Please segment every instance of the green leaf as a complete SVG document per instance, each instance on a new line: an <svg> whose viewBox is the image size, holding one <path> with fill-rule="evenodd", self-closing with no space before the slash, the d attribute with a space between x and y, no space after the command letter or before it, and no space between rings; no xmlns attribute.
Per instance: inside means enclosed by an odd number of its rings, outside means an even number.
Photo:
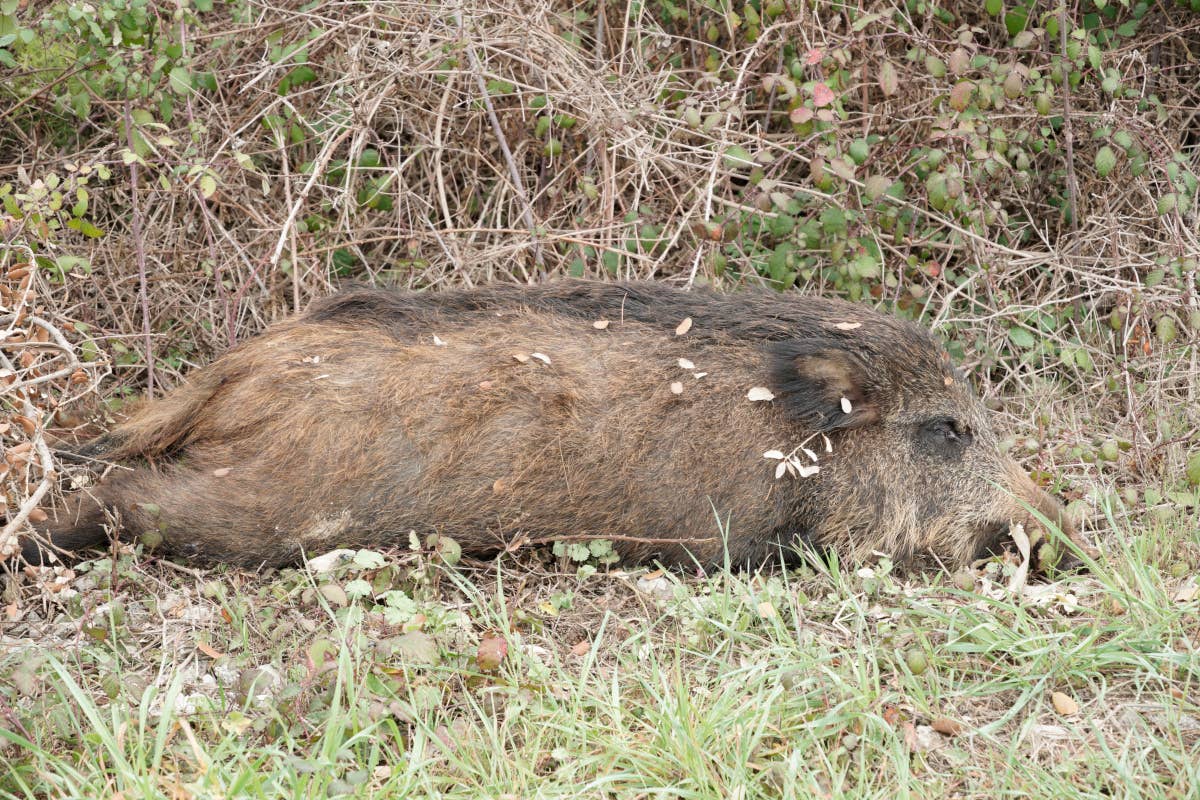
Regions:
<svg viewBox="0 0 1200 800"><path fill-rule="evenodd" d="M1098 150L1095 156L1095 169L1100 178L1104 178L1108 176L1116 164L1116 156L1111 147L1105 145Z"/></svg>
<svg viewBox="0 0 1200 800"><path fill-rule="evenodd" d="M724 156L724 162L726 166L732 169L746 168L754 165L753 158L745 148L735 145L726 149Z"/></svg>
<svg viewBox="0 0 1200 800"><path fill-rule="evenodd" d="M1025 350L1033 349L1036 345L1036 341L1032 333L1023 328L1015 327L1009 329L1008 335L1013 344Z"/></svg>
<svg viewBox="0 0 1200 800"><path fill-rule="evenodd" d="M385 560L381 554L375 551L363 549L356 552L353 558L354 565L362 569L375 569L382 568L385 564Z"/></svg>
<svg viewBox="0 0 1200 800"><path fill-rule="evenodd" d="M347 596L353 598L367 597L373 594L373 590L370 583L363 579L357 579L349 582L345 585L344 590Z"/></svg>
<svg viewBox="0 0 1200 800"><path fill-rule="evenodd" d="M206 199L210 199L215 193L217 186L215 178L209 173L206 173L199 178L199 186L202 196Z"/></svg>
<svg viewBox="0 0 1200 800"><path fill-rule="evenodd" d="M1019 33L1025 29L1027 21L1027 9L1023 6L1017 8L1013 11L1006 14L1004 19L1007 31L1010 37L1014 37Z"/></svg>
<svg viewBox="0 0 1200 800"><path fill-rule="evenodd" d="M988 14L992 16L999 16L1003 11L1003 0L985 0L985 9Z"/></svg>
<svg viewBox="0 0 1200 800"><path fill-rule="evenodd" d="M135 127L135 129L130 130L130 137L133 151L139 159L143 159L152 152L150 144ZM127 160L126 163L132 163Z"/></svg>
<svg viewBox="0 0 1200 800"><path fill-rule="evenodd" d="M100 238L104 236L104 232L88 221L83 219L73 218L66 221L66 227L77 231L90 238Z"/></svg>

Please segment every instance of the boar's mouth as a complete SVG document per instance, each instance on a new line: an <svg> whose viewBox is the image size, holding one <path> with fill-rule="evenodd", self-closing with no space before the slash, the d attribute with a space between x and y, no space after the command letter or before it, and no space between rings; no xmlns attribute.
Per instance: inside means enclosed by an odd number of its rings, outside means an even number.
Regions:
<svg viewBox="0 0 1200 800"><path fill-rule="evenodd" d="M998 522L985 527L979 538L976 550L969 563L973 564L982 559L988 559L1008 551L1016 551L1016 546L1011 536L1011 527L1009 522ZM1053 572L1072 572L1080 570L1083 566L1083 562L1071 552L1063 552L1058 557L1058 563L1053 566ZM1042 540L1034 544L1032 556L1033 571L1038 573L1039 553L1041 549L1048 541L1044 536Z"/></svg>
<svg viewBox="0 0 1200 800"><path fill-rule="evenodd" d="M987 559L1001 554L1010 547L1015 547L1010 533L1011 529L1010 523L1006 522L998 522L985 526L979 537L975 552L972 556L969 563L973 563L981 559Z"/></svg>

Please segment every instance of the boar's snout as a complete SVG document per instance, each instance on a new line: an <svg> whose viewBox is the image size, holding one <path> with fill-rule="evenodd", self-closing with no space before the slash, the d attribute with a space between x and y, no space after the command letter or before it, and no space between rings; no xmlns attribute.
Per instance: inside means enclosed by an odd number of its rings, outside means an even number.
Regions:
<svg viewBox="0 0 1200 800"><path fill-rule="evenodd" d="M995 507L988 510L991 522L986 523L977 540L973 560L995 555L1013 546L1012 525L1021 524L1030 540L1035 567L1044 562L1040 558L1041 549L1048 546L1054 549L1056 556L1047 565L1061 571L1073 571L1082 567L1082 561L1062 544L1054 544L1046 529L1046 521L1065 537L1078 543L1078 525L1060 501L1036 485L1026 472L1014 461L1006 460L1004 467L1004 484Z"/></svg>

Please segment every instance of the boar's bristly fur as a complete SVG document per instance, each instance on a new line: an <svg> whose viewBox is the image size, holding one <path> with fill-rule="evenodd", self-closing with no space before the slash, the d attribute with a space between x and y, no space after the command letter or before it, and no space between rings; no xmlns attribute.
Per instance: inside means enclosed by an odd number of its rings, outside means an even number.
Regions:
<svg viewBox="0 0 1200 800"><path fill-rule="evenodd" d="M936 340L917 325L847 302L766 292L679 291L660 284L563 281L533 287L509 285L422 294L358 288L329 298L232 349L171 393L81 449L86 456L130 463L75 499L43 532L54 548L74 550L104 542L112 519L123 538L159 531L168 553L248 566L286 564L340 546L406 545L411 531L444 534L477 555L499 551L520 538L612 537L626 559L754 565L790 553L801 542L859 561L878 551L904 563L922 558L959 566L998 546L1013 523L1037 524L1028 507L1063 526L1062 508L1000 451L983 407ZM792 471L776 476L780 461L769 450L793 456ZM33 537L24 544L24 558L36 562L42 552ZM756 386L770 391L772 400L747 399Z"/></svg>

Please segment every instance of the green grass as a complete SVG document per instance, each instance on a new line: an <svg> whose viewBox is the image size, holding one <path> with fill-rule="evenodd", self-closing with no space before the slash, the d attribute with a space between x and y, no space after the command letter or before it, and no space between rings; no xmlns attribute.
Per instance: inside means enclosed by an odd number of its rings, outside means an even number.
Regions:
<svg viewBox="0 0 1200 800"><path fill-rule="evenodd" d="M770 797L1193 797L1200 784L1200 601L1177 599L1191 578L1200 537L1194 519L1111 534L1095 570L1012 596L999 562L978 573L970 592L942 573L896 575L883 564L869 571L827 568L656 579L654 594L638 588L638 573L560 572L534 559L458 570L425 562L417 555L364 556L316 578L297 570L264 576L139 564L128 556L95 562L76 579L83 592L64 602L24 597L24 616L7 625L0 662L0 797L598 797L743 798ZM500 635L508 645L496 671L483 670L475 658L482 638ZM1079 713L1063 716L1051 703L1054 691L1074 699ZM959 728L950 737L929 729L935 722ZM376 601L384 587L405 592Z"/></svg>

